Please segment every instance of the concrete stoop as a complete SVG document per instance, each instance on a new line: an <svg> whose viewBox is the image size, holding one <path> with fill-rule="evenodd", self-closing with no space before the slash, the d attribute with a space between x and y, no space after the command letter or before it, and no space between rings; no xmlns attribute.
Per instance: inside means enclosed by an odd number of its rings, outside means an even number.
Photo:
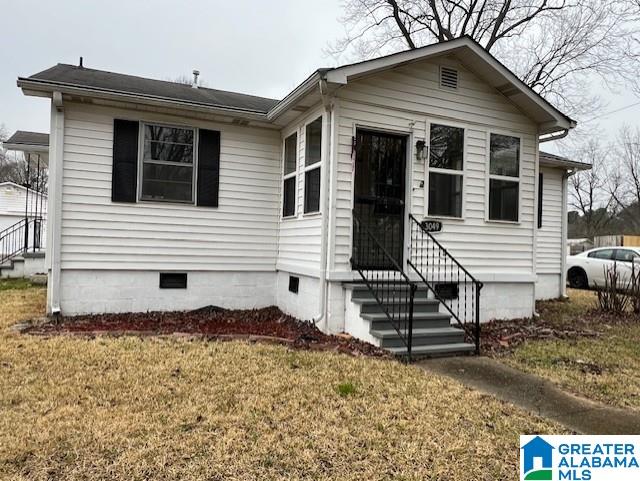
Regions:
<svg viewBox="0 0 640 481"><path fill-rule="evenodd" d="M475 349L474 345L466 342L463 330L451 324L451 314L440 312L440 302L430 296L426 286L419 286L415 294L414 301L412 346L412 356L419 357L434 357L458 355L472 353ZM389 320L384 310L364 283L349 283L344 285L348 292L345 327L348 333L363 340L384 348L398 356L406 356L408 351L403 340ZM401 316L409 314L401 312Z"/></svg>
<svg viewBox="0 0 640 481"><path fill-rule="evenodd" d="M23 278L30 278L35 283L46 284L45 253L43 250L36 252L29 252L19 255L0 265L0 278L4 279Z"/></svg>

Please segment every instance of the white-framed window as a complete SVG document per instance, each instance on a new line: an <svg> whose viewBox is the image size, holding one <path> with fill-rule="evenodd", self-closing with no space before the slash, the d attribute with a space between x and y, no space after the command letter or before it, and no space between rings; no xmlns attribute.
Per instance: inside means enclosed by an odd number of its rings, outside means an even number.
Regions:
<svg viewBox="0 0 640 481"><path fill-rule="evenodd" d="M296 215L297 191L297 177L298 139L297 132L295 132L284 139L283 158L283 197L282 218L292 217Z"/></svg>
<svg viewBox="0 0 640 481"><path fill-rule="evenodd" d="M521 139L518 137L500 134L490 133L489 184L488 219L494 221L519 222L520 190Z"/></svg>
<svg viewBox="0 0 640 481"><path fill-rule="evenodd" d="M462 218L464 173L464 128L432 123L430 127L430 141L428 169L428 216L441 217Z"/></svg>
<svg viewBox="0 0 640 481"><path fill-rule="evenodd" d="M321 168L320 164L322 153L322 115L305 126L305 156L304 179L304 213L316 213L320 211L320 190Z"/></svg>
<svg viewBox="0 0 640 481"><path fill-rule="evenodd" d="M195 199L196 159L196 130L192 128L180 127L149 123L142 123L141 133L140 162L140 200L151 201L193 203Z"/></svg>

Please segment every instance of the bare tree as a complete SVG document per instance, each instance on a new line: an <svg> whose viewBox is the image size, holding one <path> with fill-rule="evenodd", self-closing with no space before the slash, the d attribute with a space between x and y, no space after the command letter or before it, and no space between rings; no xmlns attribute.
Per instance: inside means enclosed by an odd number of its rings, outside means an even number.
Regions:
<svg viewBox="0 0 640 481"><path fill-rule="evenodd" d="M193 83L193 77L185 74L182 74L175 77L165 79L170 82L191 86ZM208 84L200 79L198 81L198 86L206 88Z"/></svg>
<svg viewBox="0 0 640 481"><path fill-rule="evenodd" d="M615 201L608 188L608 149L603 149L596 140L590 140L580 151L573 153L575 157L592 164L592 169L579 172L572 176L569 181L569 203L580 215L580 221L583 235L590 238L603 234L613 219L611 211Z"/></svg>
<svg viewBox="0 0 640 481"><path fill-rule="evenodd" d="M624 125L619 135L618 147L614 150L616 157L614 173L610 177L610 191L615 204L617 216L635 233L640 233L640 128L633 129Z"/></svg>
<svg viewBox="0 0 640 481"><path fill-rule="evenodd" d="M595 74L617 84L630 84L637 88L640 84L637 74L640 64L640 23L640 0L345 0L345 13L342 19L346 30L345 36L329 47L329 53L337 56L351 50L359 59L448 40L467 35L471 37L512 69L528 85L562 109L574 115L587 115L599 106L594 95L588 95L588 87Z"/></svg>

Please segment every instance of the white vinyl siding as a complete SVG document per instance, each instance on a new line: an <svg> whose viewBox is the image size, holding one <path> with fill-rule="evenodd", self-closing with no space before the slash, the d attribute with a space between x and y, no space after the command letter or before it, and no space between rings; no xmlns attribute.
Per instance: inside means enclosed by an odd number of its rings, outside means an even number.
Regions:
<svg viewBox="0 0 640 481"><path fill-rule="evenodd" d="M107 108L69 103L65 107L61 260L63 269L222 271L274 271L277 249L277 228L280 209L281 155L281 137L279 131L238 126L139 111ZM167 203L142 202L133 204L111 203L111 190L113 124L114 117L221 131L219 207L215 209Z"/></svg>
<svg viewBox="0 0 640 481"><path fill-rule="evenodd" d="M11 184L0 185L0 216L17 216L24 219L27 196L25 188ZM36 210L39 212L43 211L46 216L47 206L47 196L34 193L31 189L29 192L29 199L28 212L33 214Z"/></svg>
<svg viewBox="0 0 640 481"><path fill-rule="evenodd" d="M562 267L562 179L563 171L559 169L540 167L543 179L542 227L537 230L537 236L536 267L538 274L560 274Z"/></svg>
<svg viewBox="0 0 640 481"><path fill-rule="evenodd" d="M322 217L316 213L304 215L304 209L305 169L310 168L321 168L321 175L325 175L321 166L325 163L326 154L323 149L321 162L305 167L306 161L306 125L322 115L322 109L319 107L311 110L298 120L285 127L282 132L283 139L296 132L298 136L298 150L296 202L295 216L281 220L279 228L279 235L277 269L284 271L313 276L319 276L320 262L321 231ZM323 140L325 133L325 129L323 120Z"/></svg>
<svg viewBox="0 0 640 481"><path fill-rule="evenodd" d="M506 99L458 63L449 60L450 66L459 70L459 90L449 91L439 88L439 64L434 62L423 61L355 81L338 91L339 103L337 169L336 230L335 249L332 270L338 272L350 272L351 237L352 179L353 174L352 139L358 126L409 134L409 173L407 188L410 192L410 211L418 218L428 217L425 202L428 186L425 170L427 160L416 161L415 145L418 140L428 141L427 129L430 122L464 127L464 192L463 219L445 219L443 232L436 234L437 239L473 273L499 277L502 273L532 275L534 269L532 263L535 191L536 125L519 111ZM486 222L486 190L489 163L488 136L494 130L522 138L520 161L520 220L518 224L499 224Z"/></svg>

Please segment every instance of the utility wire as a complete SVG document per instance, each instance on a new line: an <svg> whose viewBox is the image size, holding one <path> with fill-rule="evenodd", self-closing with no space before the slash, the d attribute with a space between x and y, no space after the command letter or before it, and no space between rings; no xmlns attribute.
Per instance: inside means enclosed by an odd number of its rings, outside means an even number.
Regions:
<svg viewBox="0 0 640 481"><path fill-rule="evenodd" d="M618 112L626 110L637 106L640 105L640 101L629 105L607 112L582 121L584 123L592 121Z"/></svg>

